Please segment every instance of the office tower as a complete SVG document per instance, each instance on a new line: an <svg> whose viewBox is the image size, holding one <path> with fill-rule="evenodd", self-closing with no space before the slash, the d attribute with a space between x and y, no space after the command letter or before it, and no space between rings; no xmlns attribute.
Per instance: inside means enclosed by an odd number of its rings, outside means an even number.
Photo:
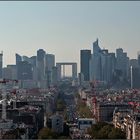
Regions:
<svg viewBox="0 0 140 140"><path fill-rule="evenodd" d="M5 67L3 68L2 69L2 78L7 79L12 79L11 70L10 68Z"/></svg>
<svg viewBox="0 0 140 140"><path fill-rule="evenodd" d="M112 81L112 77L115 69L115 54L113 53L108 53L108 50L107 49L103 49L102 51L101 49L101 81L103 81L107 83L110 83Z"/></svg>
<svg viewBox="0 0 140 140"><path fill-rule="evenodd" d="M101 50L100 46L99 48L98 37L94 43L93 41L93 54L95 55L99 55L99 54Z"/></svg>
<svg viewBox="0 0 140 140"><path fill-rule="evenodd" d="M107 49L102 49L100 48L98 42L98 38L93 44L93 54L91 55L90 66L90 78L91 82L93 80L105 83L105 84L109 84L111 83L113 79L113 75L115 72L116 62L115 53L109 53Z"/></svg>
<svg viewBox="0 0 140 140"><path fill-rule="evenodd" d="M10 69L11 75L11 79L15 80L16 78L17 80L17 69L16 65L7 65L7 68Z"/></svg>
<svg viewBox="0 0 140 140"><path fill-rule="evenodd" d="M79 73L78 76L78 82L80 86L82 86L84 82L84 77L83 73Z"/></svg>
<svg viewBox="0 0 140 140"><path fill-rule="evenodd" d="M108 51L109 50L101 50L102 54L101 52L101 71L100 69L101 73L101 80L107 82L111 81L110 80L110 57Z"/></svg>
<svg viewBox="0 0 140 140"><path fill-rule="evenodd" d="M140 50L138 53L138 63L140 67Z"/></svg>
<svg viewBox="0 0 140 140"><path fill-rule="evenodd" d="M30 64L26 61L21 61L23 62L19 62L17 66L17 79L20 80L32 80L33 76L32 71L32 65Z"/></svg>
<svg viewBox="0 0 140 140"><path fill-rule="evenodd" d="M37 56L34 56L30 57L30 64L32 65L33 73L33 80L37 81L38 79L37 65Z"/></svg>
<svg viewBox="0 0 140 140"><path fill-rule="evenodd" d="M90 69L89 71L90 66L89 65L91 57L91 50L81 50L80 53L80 61L81 73L83 73L84 77L84 81L89 81L90 79Z"/></svg>
<svg viewBox="0 0 140 140"><path fill-rule="evenodd" d="M30 63L30 58L26 56L22 56L22 61L28 61L26 62Z"/></svg>
<svg viewBox="0 0 140 140"><path fill-rule="evenodd" d="M115 53L109 53L109 63L108 61L109 65L109 68L108 73L110 76L110 80L109 83L110 81L112 85L113 83L112 84L115 72L116 64L116 60Z"/></svg>
<svg viewBox="0 0 140 140"><path fill-rule="evenodd" d="M138 67L132 67L132 80L133 86L131 87L136 88L138 88L139 90L140 86L140 68Z"/></svg>
<svg viewBox="0 0 140 140"><path fill-rule="evenodd" d="M0 78L2 78L2 73L3 61L3 52L1 52L0 55Z"/></svg>
<svg viewBox="0 0 140 140"><path fill-rule="evenodd" d="M45 78L45 71L46 65L45 67L46 62L45 64L46 57L44 56L46 56L46 52L42 49L39 49L37 52L37 66L38 76L38 80L44 80Z"/></svg>
<svg viewBox="0 0 140 140"><path fill-rule="evenodd" d="M55 65L55 55L51 54L46 54L46 69L47 71L51 71L52 69Z"/></svg>
<svg viewBox="0 0 140 140"><path fill-rule="evenodd" d="M130 79L131 79L133 84L132 83L132 88L140 88L140 65L138 64L138 60L136 59L130 59L129 75L130 75L129 78L130 77ZM131 77L131 72L132 72L132 77Z"/></svg>
<svg viewBox="0 0 140 140"><path fill-rule="evenodd" d="M52 69L55 65L55 55L51 54L46 54L46 74L45 72L47 79L47 83L49 87L52 82Z"/></svg>
<svg viewBox="0 0 140 140"><path fill-rule="evenodd" d="M30 56L30 62L33 67L36 67L36 62L37 64L36 60L37 62L37 57L36 56L32 56L31 58Z"/></svg>
<svg viewBox="0 0 140 140"><path fill-rule="evenodd" d="M55 85L57 84L58 80L58 74L57 67L55 65L52 69L52 84Z"/></svg>
<svg viewBox="0 0 140 140"><path fill-rule="evenodd" d="M15 54L16 60L16 65L20 62L22 61L22 57L18 54L17 53Z"/></svg>
<svg viewBox="0 0 140 140"><path fill-rule="evenodd" d="M123 79L127 79L128 75L129 67L129 58L127 57L127 53L122 51L124 50L122 48L118 48L117 50L116 48L116 69L120 71L122 73L122 77Z"/></svg>
<svg viewBox="0 0 140 140"><path fill-rule="evenodd" d="M134 68L139 68L140 67L138 63L138 60L136 59L130 59L130 66L132 66Z"/></svg>
<svg viewBox="0 0 140 140"><path fill-rule="evenodd" d="M91 57L90 66L90 80L101 80L101 49L98 44L98 38L93 44L93 53Z"/></svg>
<svg viewBox="0 0 140 140"><path fill-rule="evenodd" d="M17 69L16 65L7 65L7 67L4 67L2 70L2 78L14 80L18 79L17 78Z"/></svg>

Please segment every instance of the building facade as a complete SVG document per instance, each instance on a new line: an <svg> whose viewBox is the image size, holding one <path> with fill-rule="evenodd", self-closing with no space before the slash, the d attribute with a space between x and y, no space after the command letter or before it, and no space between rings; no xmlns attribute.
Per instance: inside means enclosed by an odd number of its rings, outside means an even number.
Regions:
<svg viewBox="0 0 140 140"><path fill-rule="evenodd" d="M84 77L84 81L89 81L90 79L90 64L91 54L91 50L81 50L80 53L80 67L81 65L80 70L82 74L83 72Z"/></svg>
<svg viewBox="0 0 140 140"><path fill-rule="evenodd" d="M0 78L2 78L2 73L3 61L3 53L0 53Z"/></svg>

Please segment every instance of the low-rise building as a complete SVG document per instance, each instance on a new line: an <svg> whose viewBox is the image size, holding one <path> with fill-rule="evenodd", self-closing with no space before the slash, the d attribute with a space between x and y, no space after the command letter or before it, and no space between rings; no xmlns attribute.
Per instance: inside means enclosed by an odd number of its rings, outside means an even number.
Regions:
<svg viewBox="0 0 140 140"><path fill-rule="evenodd" d="M96 123L94 118L79 118L78 121L78 128L81 130L85 130L90 127L92 127L90 126Z"/></svg>
<svg viewBox="0 0 140 140"><path fill-rule="evenodd" d="M56 115L53 115L47 119L47 126L55 132L59 133L63 133L63 124L64 126L63 116L58 114L54 114Z"/></svg>

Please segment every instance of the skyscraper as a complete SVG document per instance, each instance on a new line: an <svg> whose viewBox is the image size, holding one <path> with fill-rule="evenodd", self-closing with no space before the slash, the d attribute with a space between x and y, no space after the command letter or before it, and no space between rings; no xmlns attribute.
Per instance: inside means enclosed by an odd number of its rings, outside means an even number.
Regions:
<svg viewBox="0 0 140 140"><path fill-rule="evenodd" d="M45 58L46 54L46 53L43 49L39 49L37 52L37 66L38 76L38 80L44 80L45 78L45 73L46 65L45 60L46 62L46 56Z"/></svg>
<svg viewBox="0 0 140 140"><path fill-rule="evenodd" d="M107 49L102 49L100 48L98 42L98 38L93 44L93 52L90 63L90 80L98 80L103 82L107 84L111 83L115 69L116 62L115 53L109 53Z"/></svg>
<svg viewBox="0 0 140 140"><path fill-rule="evenodd" d="M129 65L129 58L127 57L127 53L122 51L124 50L122 48L118 48L117 50L116 48L116 69L121 71L122 75L122 78L125 79L128 77Z"/></svg>
<svg viewBox="0 0 140 140"><path fill-rule="evenodd" d="M55 85L57 84L58 80L58 76L57 73L58 75L57 68L55 65L52 69L52 84Z"/></svg>
<svg viewBox="0 0 140 140"><path fill-rule="evenodd" d="M30 56L30 64L32 65L33 71L33 80L37 81L38 79L37 65L37 57L36 56L32 56L31 58Z"/></svg>
<svg viewBox="0 0 140 140"><path fill-rule="evenodd" d="M16 65L20 62L22 61L22 57L18 54L17 53L15 54L16 58Z"/></svg>
<svg viewBox="0 0 140 140"><path fill-rule="evenodd" d="M0 55L0 78L2 78L2 73L3 61L3 52L1 52Z"/></svg>
<svg viewBox="0 0 140 140"><path fill-rule="evenodd" d="M140 50L138 53L138 63L140 67Z"/></svg>
<svg viewBox="0 0 140 140"><path fill-rule="evenodd" d="M30 58L29 57L24 55L23 57L22 55L22 61L28 61L26 62L30 63Z"/></svg>
<svg viewBox="0 0 140 140"><path fill-rule="evenodd" d="M98 39L94 42L93 43L93 52L90 63L90 80L101 80L101 49L98 44Z"/></svg>
<svg viewBox="0 0 140 140"><path fill-rule="evenodd" d="M27 61L22 61L18 63L17 66L17 76L18 80L32 80L33 76L32 69L31 63L30 65Z"/></svg>
<svg viewBox="0 0 140 140"><path fill-rule="evenodd" d="M55 65L55 55L51 54L46 54L46 71L45 75L46 73L47 83L49 87L52 82L52 69Z"/></svg>
<svg viewBox="0 0 140 140"><path fill-rule="evenodd" d="M80 67L81 71L81 72L84 76L84 81L89 81L90 79L90 69L89 71L90 66L91 52L91 50L81 50L80 53L80 65L81 69Z"/></svg>
<svg viewBox="0 0 140 140"><path fill-rule="evenodd" d="M36 68L36 63L37 59L36 61L37 57L36 56L32 56L31 58L30 56L30 62L34 68L35 66Z"/></svg>
<svg viewBox="0 0 140 140"><path fill-rule="evenodd" d="M7 65L7 69L8 67L11 71L11 78L8 79L14 79L12 80L17 79L17 66L15 65Z"/></svg>
<svg viewBox="0 0 140 140"><path fill-rule="evenodd" d="M46 54L46 67L47 71L52 71L52 69L55 65L55 55L51 54Z"/></svg>

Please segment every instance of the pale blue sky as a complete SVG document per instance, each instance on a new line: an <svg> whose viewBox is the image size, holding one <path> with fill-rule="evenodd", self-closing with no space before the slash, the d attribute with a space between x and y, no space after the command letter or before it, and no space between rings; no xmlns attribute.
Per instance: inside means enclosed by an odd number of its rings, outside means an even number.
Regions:
<svg viewBox="0 0 140 140"><path fill-rule="evenodd" d="M4 65L9 64L15 63L15 53L29 56L36 55L36 50L40 48L44 49L46 52L56 54L56 62L65 61L70 61L79 62L80 49L92 49L92 43L98 37L101 48L108 48L110 52L115 51L116 48L121 47L128 52L128 56L132 58L137 58L137 53L140 49L140 2L136 1L132 1L124 2L119 1L115 2L99 1L100 2L92 1L87 2L85 1L76 1L78 2L71 1L59 2L53 1L51 2L47 1L37 2L33 1L29 2L12 2L6 1L8 2L0 2L0 50L3 50L4 54Z"/></svg>

